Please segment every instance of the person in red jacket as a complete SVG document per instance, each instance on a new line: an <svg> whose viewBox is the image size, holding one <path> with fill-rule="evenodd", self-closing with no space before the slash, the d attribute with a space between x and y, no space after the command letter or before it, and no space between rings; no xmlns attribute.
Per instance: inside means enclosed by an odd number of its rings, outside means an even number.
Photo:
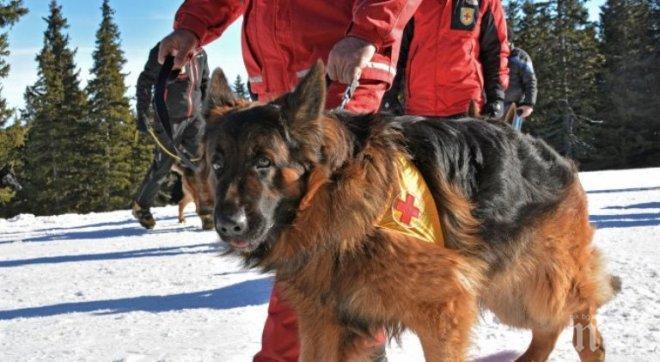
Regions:
<svg viewBox="0 0 660 362"><path fill-rule="evenodd" d="M421 0L337 0L333 1L291 0L186 0L175 16L174 31L161 41L159 60L162 64L167 55L175 55L175 68L180 68L195 53L196 49L218 38L228 26L240 16L244 15L242 38L243 57L249 77L250 88L260 101L269 101L291 90L318 59L322 59L326 64L328 76L332 81L328 87L326 108L331 109L339 106L344 91L354 78L359 78L359 85L345 109L357 113L369 113L378 111L383 94L390 86L394 78L403 28L412 16ZM255 362L276 361L298 361L299 349L296 316L290 305L283 300L277 283L273 289L262 339L262 349L254 358ZM376 341L365 341L365 348L383 349L386 334L382 331Z"/></svg>
<svg viewBox="0 0 660 362"><path fill-rule="evenodd" d="M378 1L358 0L316 1L302 0L274 1L262 0L187 0L177 11L174 27L175 31L163 40L161 47L160 60L170 53L175 55L175 68L181 67L196 49L218 38L227 27L240 16L244 16L242 39L243 58L248 73L251 90L261 102L271 100L291 90L317 59L322 59L327 65L327 72L332 82L328 88L327 107L333 108L340 104L342 92L355 76L359 76L360 84L347 108L352 111L364 113L376 111L383 94L391 84L395 74L402 30L421 1L389 0Z"/></svg>
<svg viewBox="0 0 660 362"><path fill-rule="evenodd" d="M401 61L405 67L405 113L418 115L448 117L463 115L467 112L471 101L476 101L482 114L492 117L501 117L503 112L503 103L508 82L508 69L507 64L509 52L505 16L500 0L423 0L405 32L412 32L406 61L403 54Z"/></svg>

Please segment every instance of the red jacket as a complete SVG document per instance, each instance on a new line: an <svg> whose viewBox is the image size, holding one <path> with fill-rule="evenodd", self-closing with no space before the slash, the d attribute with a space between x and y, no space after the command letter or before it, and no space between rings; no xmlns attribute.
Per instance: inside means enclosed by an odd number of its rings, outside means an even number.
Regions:
<svg viewBox="0 0 660 362"><path fill-rule="evenodd" d="M505 17L500 0L424 0L414 15L414 28L406 68L406 113L430 116L449 116L464 113L468 110L470 100L478 101L481 106L485 103L484 90L488 101L503 100L508 83L508 71L507 62L509 53Z"/></svg>
<svg viewBox="0 0 660 362"><path fill-rule="evenodd" d="M364 39L376 45L378 51L362 74L362 79L391 83L395 72L402 31L421 0L410 1L402 0L336 0L332 1L318 0L188 0L178 10L174 25L176 29L186 29L194 32L204 45L219 37L226 28L240 16L244 15L242 41L243 55L252 91L258 95L260 100L269 100L291 90L315 61L320 58L326 63L330 51L336 42L348 35Z"/></svg>

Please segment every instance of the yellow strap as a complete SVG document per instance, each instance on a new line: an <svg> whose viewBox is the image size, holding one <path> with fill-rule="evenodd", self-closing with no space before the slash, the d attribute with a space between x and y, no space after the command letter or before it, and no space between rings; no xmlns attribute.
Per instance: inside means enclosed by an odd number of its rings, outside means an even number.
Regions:
<svg viewBox="0 0 660 362"><path fill-rule="evenodd" d="M179 156L174 154L167 149L160 141L158 137L156 136L151 127L148 127L148 131L149 133L152 137L159 148L166 154L170 157L179 162L183 161L182 160Z"/></svg>
<svg viewBox="0 0 660 362"><path fill-rule="evenodd" d="M151 127L148 127L148 131L149 133L152 137L159 148L166 154L170 157L178 162L182 162L181 158L178 155L174 154L164 146L156 135ZM196 158L190 160L190 161L195 162L199 161L202 157L201 156Z"/></svg>
<svg viewBox="0 0 660 362"><path fill-rule="evenodd" d="M439 214L433 197L426 183L421 174L414 164L404 156L400 154L396 156L399 191L395 192L383 215L377 224L377 227L415 237L423 241L443 246L444 239Z"/></svg>

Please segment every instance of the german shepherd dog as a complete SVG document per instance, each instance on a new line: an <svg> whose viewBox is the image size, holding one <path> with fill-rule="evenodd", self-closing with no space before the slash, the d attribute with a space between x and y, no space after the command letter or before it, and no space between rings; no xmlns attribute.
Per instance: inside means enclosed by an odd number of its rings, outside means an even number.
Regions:
<svg viewBox="0 0 660 362"><path fill-rule="evenodd" d="M172 166L172 170L181 176L182 197L178 202L178 222L183 224L186 220L184 212L186 206L191 202L195 203L196 212L202 221L202 230L212 230L214 225L212 213L213 207L213 196L209 191L204 180L198 177L197 173L187 168L183 165L177 162Z"/></svg>
<svg viewBox="0 0 660 362"><path fill-rule="evenodd" d="M0 187L10 187L17 191L22 190L22 187L18 181L13 173L11 168L9 164L5 164L0 170Z"/></svg>
<svg viewBox="0 0 660 362"><path fill-rule="evenodd" d="M384 325L394 338L406 327L419 336L427 361L463 361L480 305L490 310L507 325L533 330L532 343L519 361L546 361L559 334L572 321L575 326L574 343L582 361L604 361L605 349L595 321L596 310L615 295L614 279L605 272L600 254L591 243L594 232L588 221L587 200L574 166L541 141L521 134L500 122L471 119L451 120L324 112L325 86L323 65L319 61L292 92L270 103L237 103L221 71L215 70L205 109L207 124L201 173L215 194L215 227L221 239L251 267L274 271L285 296L298 313L302 361L362 361L371 358L363 343ZM390 205L390 195L398 190L394 154L408 155L429 186L440 216L445 246L376 227L379 218Z"/></svg>

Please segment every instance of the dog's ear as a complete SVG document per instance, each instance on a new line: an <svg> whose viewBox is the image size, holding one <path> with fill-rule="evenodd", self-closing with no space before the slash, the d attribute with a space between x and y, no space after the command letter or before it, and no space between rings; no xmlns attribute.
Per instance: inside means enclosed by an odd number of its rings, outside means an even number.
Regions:
<svg viewBox="0 0 660 362"><path fill-rule="evenodd" d="M471 99L469 105L468 112L467 110L467 115L468 117L477 118L480 116L479 112L479 108L476 101L473 99Z"/></svg>
<svg viewBox="0 0 660 362"><path fill-rule="evenodd" d="M516 107L515 103L512 103L511 105L503 117L502 120L504 123L512 125L516 115L517 110Z"/></svg>
<svg viewBox="0 0 660 362"><path fill-rule="evenodd" d="M236 98L230 87L224 72L220 68L216 68L213 73L210 83L208 87L204 107L204 114L208 115L211 110L220 107L234 107L237 102Z"/></svg>
<svg viewBox="0 0 660 362"><path fill-rule="evenodd" d="M293 92L289 93L275 102L282 106L282 111L288 127L295 138L299 138L306 137L312 130L316 129L318 122L314 122L320 117L325 106L326 90L324 64L319 60L309 71L300 82Z"/></svg>

